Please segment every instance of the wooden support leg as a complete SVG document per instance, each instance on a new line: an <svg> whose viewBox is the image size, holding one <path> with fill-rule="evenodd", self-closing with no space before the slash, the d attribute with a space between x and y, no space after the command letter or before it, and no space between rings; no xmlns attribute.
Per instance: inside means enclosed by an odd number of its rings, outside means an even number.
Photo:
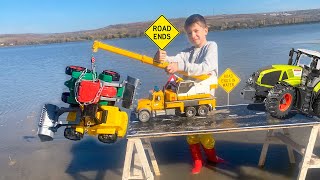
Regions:
<svg viewBox="0 0 320 180"><path fill-rule="evenodd" d="M130 178L130 174L132 158L133 153L134 141L133 142L130 138L127 143L125 159L123 171L122 180L128 180Z"/></svg>
<svg viewBox="0 0 320 180"><path fill-rule="evenodd" d="M131 178L135 177L133 178L138 179L143 179L143 173L142 175L143 171L142 167L137 151L134 150L133 163L133 168Z"/></svg>
<svg viewBox="0 0 320 180"><path fill-rule="evenodd" d="M310 163L311 157L312 156L315 143L318 134L319 128L319 126L313 126L311 130L311 131L309 139L305 152L303 156L303 159L301 163L302 163L300 169L297 180L304 180L306 176L308 168L310 167Z"/></svg>
<svg viewBox="0 0 320 180"><path fill-rule="evenodd" d="M268 149L271 139L270 139L272 136L273 130L268 130L265 141L263 145L262 151L261 152L258 166L261 167L263 167L265 163L266 156Z"/></svg>
<svg viewBox="0 0 320 180"><path fill-rule="evenodd" d="M295 159L292 147L287 144L287 149L289 157L289 160L291 164L294 164L295 163ZM285 128L283 130L285 136L286 136L291 139L289 131L289 129Z"/></svg>
<svg viewBox="0 0 320 180"><path fill-rule="evenodd" d="M135 179L141 179L144 177L136 176L130 176L131 170L132 159L134 147L136 148L137 154L136 156L135 154L134 167L134 168L138 168L140 166L136 164L140 162L144 173L145 178L149 180L153 180L155 178L154 177L150 169L146 155L142 144L141 139L131 138L133 139L128 139L127 145L127 149L125 159L124 165L123 172L122 180Z"/></svg>
<svg viewBox="0 0 320 180"><path fill-rule="evenodd" d="M144 144L143 142L144 147L147 151L149 155L153 168L155 175L158 176L160 175L160 172L157 161L155 157L153 149L149 139L144 139Z"/></svg>
<svg viewBox="0 0 320 180"><path fill-rule="evenodd" d="M146 156L142 143L140 139L136 139L135 144L137 151L140 161L141 162L145 177L149 180L154 179L154 177L152 173Z"/></svg>

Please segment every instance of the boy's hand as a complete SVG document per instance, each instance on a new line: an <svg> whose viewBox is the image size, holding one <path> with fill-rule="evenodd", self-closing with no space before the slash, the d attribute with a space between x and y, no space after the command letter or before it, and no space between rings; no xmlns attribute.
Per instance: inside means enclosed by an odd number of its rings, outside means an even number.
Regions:
<svg viewBox="0 0 320 180"><path fill-rule="evenodd" d="M172 62L174 63L170 63L166 68L166 72L170 74L172 74L178 71L178 63L176 62Z"/></svg>
<svg viewBox="0 0 320 180"><path fill-rule="evenodd" d="M167 54L166 51L162 50L159 49L156 53L154 57L154 61L160 63L164 62L165 61L166 61Z"/></svg>

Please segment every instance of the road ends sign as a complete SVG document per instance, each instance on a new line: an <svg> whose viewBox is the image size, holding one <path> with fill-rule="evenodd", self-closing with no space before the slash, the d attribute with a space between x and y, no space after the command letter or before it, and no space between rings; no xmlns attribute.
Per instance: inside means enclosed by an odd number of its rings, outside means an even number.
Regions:
<svg viewBox="0 0 320 180"><path fill-rule="evenodd" d="M162 50L171 42L172 42L175 37L178 36L179 32L177 28L162 15L157 19L157 20L153 22L145 32L145 35L153 42Z"/></svg>
<svg viewBox="0 0 320 180"><path fill-rule="evenodd" d="M218 80L218 84L228 93L230 93L238 84L241 81L239 77L229 68L227 68L221 75Z"/></svg>

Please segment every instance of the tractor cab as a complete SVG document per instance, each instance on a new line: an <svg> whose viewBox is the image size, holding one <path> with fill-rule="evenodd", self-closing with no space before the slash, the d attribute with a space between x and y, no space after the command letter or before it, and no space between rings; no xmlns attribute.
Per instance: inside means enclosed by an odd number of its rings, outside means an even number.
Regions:
<svg viewBox="0 0 320 180"><path fill-rule="evenodd" d="M317 62L320 57L320 53L319 52L305 49L299 49L296 51L293 49L291 49L289 53L289 58L288 65L292 65L299 66L303 68L305 67L309 67L310 69L311 63L316 63L311 65L317 69L320 69L320 65Z"/></svg>

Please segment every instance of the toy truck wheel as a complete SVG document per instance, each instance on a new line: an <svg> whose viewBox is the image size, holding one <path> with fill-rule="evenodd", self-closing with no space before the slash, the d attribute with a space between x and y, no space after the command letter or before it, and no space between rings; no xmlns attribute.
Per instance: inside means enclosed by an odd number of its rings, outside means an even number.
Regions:
<svg viewBox="0 0 320 180"><path fill-rule="evenodd" d="M266 99L265 106L267 110L270 114L271 116L282 119L287 117L292 108L295 101L295 89L291 86L286 85L282 84L276 84L269 92Z"/></svg>
<svg viewBox="0 0 320 180"><path fill-rule="evenodd" d="M150 117L150 115L149 111L145 110L143 110L139 112L138 117L141 122L145 122L149 121Z"/></svg>
<svg viewBox="0 0 320 180"><path fill-rule="evenodd" d="M181 116L182 114L180 108L176 108L175 111L175 115L177 116Z"/></svg>
<svg viewBox="0 0 320 180"><path fill-rule="evenodd" d="M86 68L79 66L67 66L65 70L65 73L68 75L72 75L72 72L76 71L77 72L86 70L84 69Z"/></svg>
<svg viewBox="0 0 320 180"><path fill-rule="evenodd" d="M209 108L205 105L201 105L198 109L197 113L198 113L199 116L207 116L208 112L209 112Z"/></svg>
<svg viewBox="0 0 320 180"><path fill-rule="evenodd" d="M318 97L313 104L313 112L314 112L316 116L320 117L320 97Z"/></svg>
<svg viewBox="0 0 320 180"><path fill-rule="evenodd" d="M113 134L99 134L98 136L98 140L101 142L111 144L111 143L115 143L117 139L118 135L117 137L117 133Z"/></svg>
<svg viewBox="0 0 320 180"><path fill-rule="evenodd" d="M185 113L186 117L194 117L195 116L197 112L195 107L189 106L191 107L186 107Z"/></svg>
<svg viewBox="0 0 320 180"><path fill-rule="evenodd" d="M105 70L101 73L107 75L108 75L112 77L112 81L119 81L120 79L120 74L114 71L109 70Z"/></svg>

